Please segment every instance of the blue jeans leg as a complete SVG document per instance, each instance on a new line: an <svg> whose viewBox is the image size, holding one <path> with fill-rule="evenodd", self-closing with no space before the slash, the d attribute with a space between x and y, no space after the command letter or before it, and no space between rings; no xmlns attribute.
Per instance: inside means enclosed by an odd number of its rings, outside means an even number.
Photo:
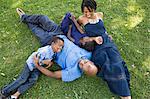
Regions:
<svg viewBox="0 0 150 99"><path fill-rule="evenodd" d="M40 75L40 71L36 69L34 69L30 75L28 79L25 83L18 87L18 89L16 90L20 91L18 92L22 94L23 93L34 85L38 79L39 75Z"/></svg>
<svg viewBox="0 0 150 99"><path fill-rule="evenodd" d="M21 19L22 21L22 22L26 23L33 33L39 38L41 45L42 46L48 45L47 44L52 38L54 36L58 35L63 34L61 31L60 27L48 18L47 16L43 15L23 15Z"/></svg>
<svg viewBox="0 0 150 99"><path fill-rule="evenodd" d="M2 90L2 94L6 96L8 96L11 92L15 90L22 84L27 81L27 80L29 76L31 71L29 69L26 63L25 66L22 72L18 78L14 81L8 85L4 88Z"/></svg>
<svg viewBox="0 0 150 99"><path fill-rule="evenodd" d="M47 31L51 31L51 32L58 28L59 26L53 22L53 21L48 18L48 16L44 15L25 15L27 14L23 15L21 19L22 21L22 22L26 23L30 23L35 24L39 26L44 30Z"/></svg>
<svg viewBox="0 0 150 99"><path fill-rule="evenodd" d="M49 33L49 32L42 29L42 28L35 24L27 23L27 24L29 28L30 30L31 28L32 33L39 39L41 46L43 46L47 45L48 42L52 39L53 35Z"/></svg>

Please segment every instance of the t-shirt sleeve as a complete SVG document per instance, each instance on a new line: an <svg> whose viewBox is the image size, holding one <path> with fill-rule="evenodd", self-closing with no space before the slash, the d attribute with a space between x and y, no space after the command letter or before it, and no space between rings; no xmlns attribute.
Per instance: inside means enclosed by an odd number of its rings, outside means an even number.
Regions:
<svg viewBox="0 0 150 99"><path fill-rule="evenodd" d="M41 65L45 65L41 63L43 62L41 61L45 60L45 57L46 53L42 52L38 52L37 55L38 58L39 56L39 64Z"/></svg>
<svg viewBox="0 0 150 99"><path fill-rule="evenodd" d="M82 73L83 73L79 67L77 66L73 66L75 67L63 69L62 72L62 81L69 82L74 80L80 77L81 77Z"/></svg>

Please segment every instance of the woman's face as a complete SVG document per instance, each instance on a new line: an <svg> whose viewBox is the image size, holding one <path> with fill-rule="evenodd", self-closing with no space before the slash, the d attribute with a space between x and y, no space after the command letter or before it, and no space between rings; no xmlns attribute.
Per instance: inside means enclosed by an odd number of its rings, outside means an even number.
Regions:
<svg viewBox="0 0 150 99"><path fill-rule="evenodd" d="M89 9L86 7L84 7L83 11L83 15L88 18L91 18L94 14L94 10L92 9L91 8L89 12Z"/></svg>

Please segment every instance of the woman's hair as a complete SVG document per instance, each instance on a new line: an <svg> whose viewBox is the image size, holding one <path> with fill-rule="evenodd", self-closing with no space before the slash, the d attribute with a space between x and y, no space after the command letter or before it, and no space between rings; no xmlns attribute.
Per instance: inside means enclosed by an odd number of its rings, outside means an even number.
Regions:
<svg viewBox="0 0 150 99"><path fill-rule="evenodd" d="M84 10L84 6L85 8L86 6L91 13L92 9L96 10L97 9L97 5L95 0L83 0L81 6L81 10L83 14Z"/></svg>
<svg viewBox="0 0 150 99"><path fill-rule="evenodd" d="M51 45L53 41L53 43L55 43L59 42L57 41L60 40L64 42L64 40L62 38L55 36L46 44Z"/></svg>

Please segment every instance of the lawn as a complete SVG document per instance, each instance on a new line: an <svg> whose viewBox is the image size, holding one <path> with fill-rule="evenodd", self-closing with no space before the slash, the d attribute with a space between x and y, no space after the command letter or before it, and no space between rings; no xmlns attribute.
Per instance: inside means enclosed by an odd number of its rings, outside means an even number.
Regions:
<svg viewBox="0 0 150 99"><path fill-rule="evenodd" d="M117 44L123 58L126 62L128 66L129 70L131 74L131 93L133 99L150 99L150 12L149 4L150 6L150 0L96 0L98 5L97 11L102 11L104 14L104 23L109 34L111 34L115 43ZM81 0L0 0L0 54L0 88L12 81L15 80L18 75L21 71L27 58L33 51L37 50L40 45L37 39L28 28L27 26L19 21L19 17L15 10L18 7L22 8L28 14L44 14L54 21L59 24L64 14L69 11L73 13L77 17L82 14L80 8ZM72 82L67 83L51 78L42 75L39 79L36 85L20 97L22 99L84 99L120 99L116 95L112 94L109 90L106 83L103 80L96 77L89 77L84 75L79 79ZM54 66L53 69L57 69Z"/></svg>

